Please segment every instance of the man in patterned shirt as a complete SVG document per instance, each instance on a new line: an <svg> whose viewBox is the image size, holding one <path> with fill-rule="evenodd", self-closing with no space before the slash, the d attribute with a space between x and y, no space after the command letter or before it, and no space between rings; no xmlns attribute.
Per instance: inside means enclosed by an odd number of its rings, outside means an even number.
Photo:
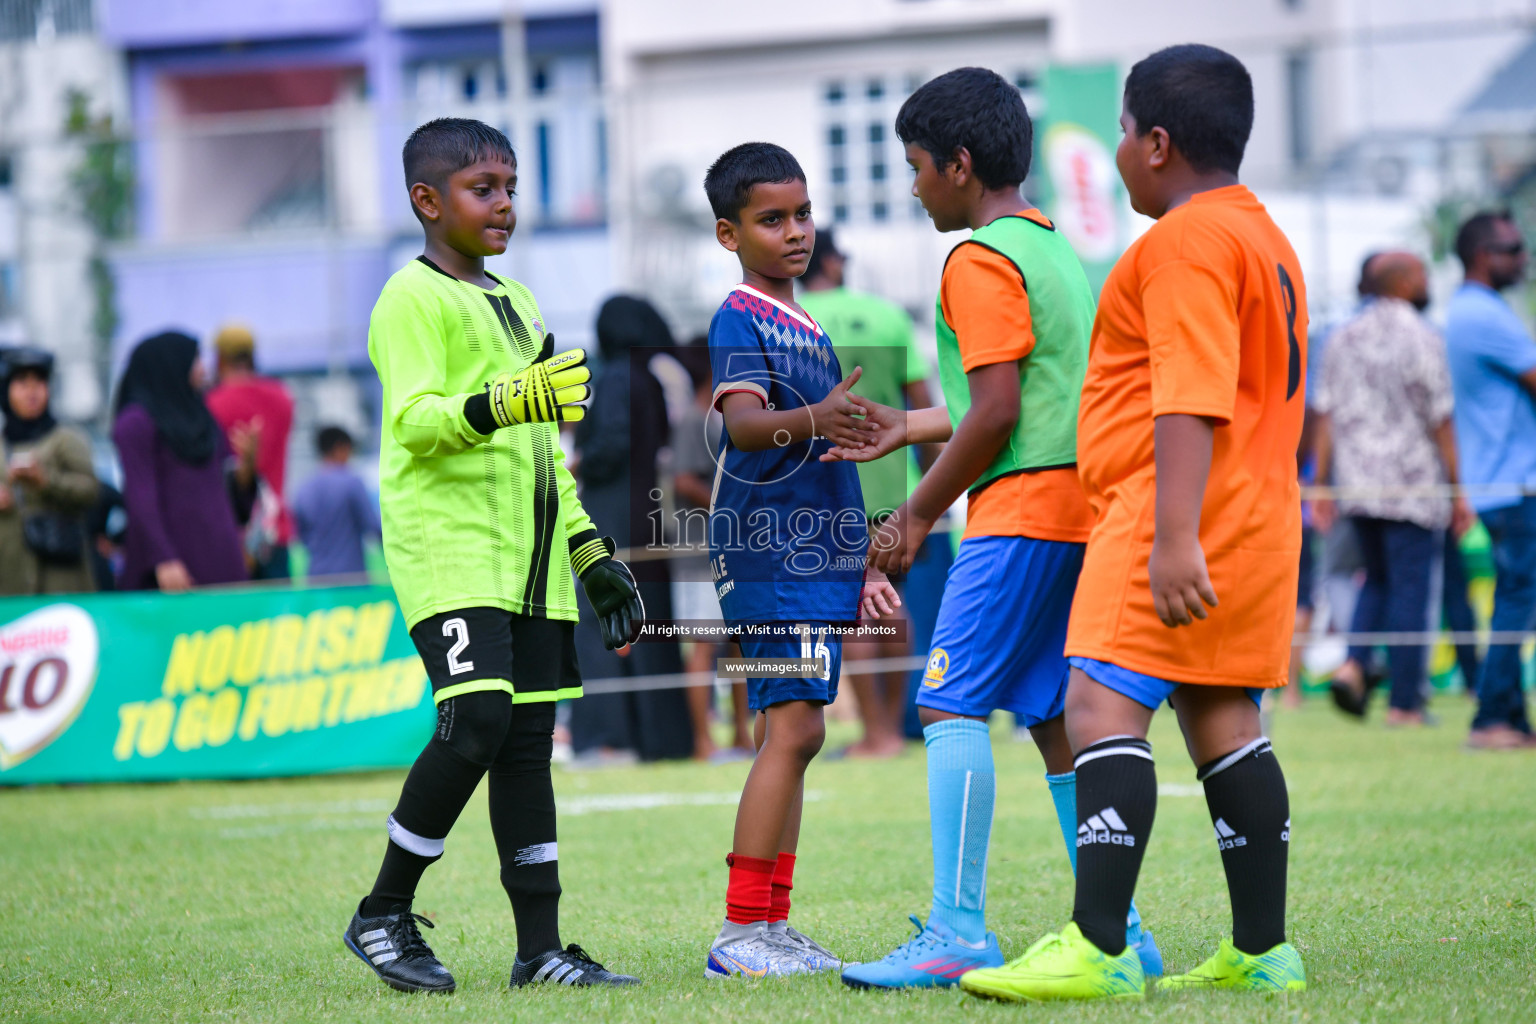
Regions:
<svg viewBox="0 0 1536 1024"><path fill-rule="evenodd" d="M1372 259L1362 288L1376 297L1334 335L1327 350L1313 406L1317 413L1317 478L1342 489L1338 502L1326 498L1313 504L1316 522L1326 530L1340 512L1351 519L1367 570L1356 607L1351 632L1422 632L1430 627L1431 568L1438 551L1437 534L1450 526L1459 536L1474 518L1464 499L1449 499L1442 488L1458 482L1450 381L1443 340L1420 314L1429 302L1424 264L1411 253L1393 252ZM1426 724L1422 693L1427 648L1417 645L1391 645L1388 656L1390 691L1389 724ZM1354 645L1330 685L1336 704L1349 715L1364 716L1370 692L1372 646Z"/></svg>

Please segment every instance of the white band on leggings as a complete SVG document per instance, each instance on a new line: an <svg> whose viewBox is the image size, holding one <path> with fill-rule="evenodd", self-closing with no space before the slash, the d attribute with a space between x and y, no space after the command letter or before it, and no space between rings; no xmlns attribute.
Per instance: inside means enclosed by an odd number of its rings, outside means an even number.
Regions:
<svg viewBox="0 0 1536 1024"><path fill-rule="evenodd" d="M444 853L445 839L432 839L415 834L404 827L391 814L386 821L390 841L408 852L424 857L439 857Z"/></svg>
<svg viewBox="0 0 1536 1024"><path fill-rule="evenodd" d="M1199 774L1197 781L1203 782L1230 767L1251 754L1261 754L1270 750L1270 742L1267 738L1261 737L1220 759L1206 772Z"/></svg>

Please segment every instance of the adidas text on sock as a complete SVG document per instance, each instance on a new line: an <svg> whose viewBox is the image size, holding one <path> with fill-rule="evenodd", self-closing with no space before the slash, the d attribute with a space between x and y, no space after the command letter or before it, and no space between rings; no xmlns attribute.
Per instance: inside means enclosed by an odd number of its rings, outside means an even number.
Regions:
<svg viewBox="0 0 1536 1024"><path fill-rule="evenodd" d="M1204 786L1216 844L1221 855L1232 907L1234 944L1241 952L1259 955L1285 941L1285 908L1289 845L1291 828L1287 789L1282 772L1268 740L1261 738L1200 767L1196 776Z"/></svg>
<svg viewBox="0 0 1536 1024"><path fill-rule="evenodd" d="M1108 955L1118 955L1125 950L1127 916L1156 809L1156 776L1149 742L1131 737L1113 737L1091 745L1078 753L1076 760L1078 826L1076 831L1077 873L1073 919L1087 938Z"/></svg>

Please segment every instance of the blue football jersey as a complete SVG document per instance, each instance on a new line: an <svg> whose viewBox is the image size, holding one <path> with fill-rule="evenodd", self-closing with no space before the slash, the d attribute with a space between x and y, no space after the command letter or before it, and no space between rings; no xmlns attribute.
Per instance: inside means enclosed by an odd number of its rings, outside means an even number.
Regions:
<svg viewBox="0 0 1536 1024"><path fill-rule="evenodd" d="M818 461L832 445L823 438L748 452L731 445L728 431L722 430L710 511L710 551L715 586L726 622L822 621L847 623L856 619L868 537L863 501L855 464ZM745 284L732 291L710 322L709 342L716 409L728 393L755 395L768 409L785 410L811 406L825 398L844 376L829 339L814 321Z"/></svg>

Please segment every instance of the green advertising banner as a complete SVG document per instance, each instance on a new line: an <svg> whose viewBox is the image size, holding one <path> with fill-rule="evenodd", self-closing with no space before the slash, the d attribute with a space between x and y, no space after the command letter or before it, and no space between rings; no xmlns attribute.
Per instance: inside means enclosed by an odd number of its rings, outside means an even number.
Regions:
<svg viewBox="0 0 1536 1024"><path fill-rule="evenodd" d="M430 688L390 587L357 586L313 589L240 589L169 595L154 593L67 595L55 598L0 598L0 785L276 776L407 766L425 743L435 722Z"/></svg>
<svg viewBox="0 0 1536 1024"><path fill-rule="evenodd" d="M1109 271L1124 248L1123 188L1113 159L1118 144L1121 82L1117 66L1111 64L1087 66L1049 66L1044 76L1045 126L1038 150L1042 168L1042 206L1077 252L1096 295Z"/></svg>

